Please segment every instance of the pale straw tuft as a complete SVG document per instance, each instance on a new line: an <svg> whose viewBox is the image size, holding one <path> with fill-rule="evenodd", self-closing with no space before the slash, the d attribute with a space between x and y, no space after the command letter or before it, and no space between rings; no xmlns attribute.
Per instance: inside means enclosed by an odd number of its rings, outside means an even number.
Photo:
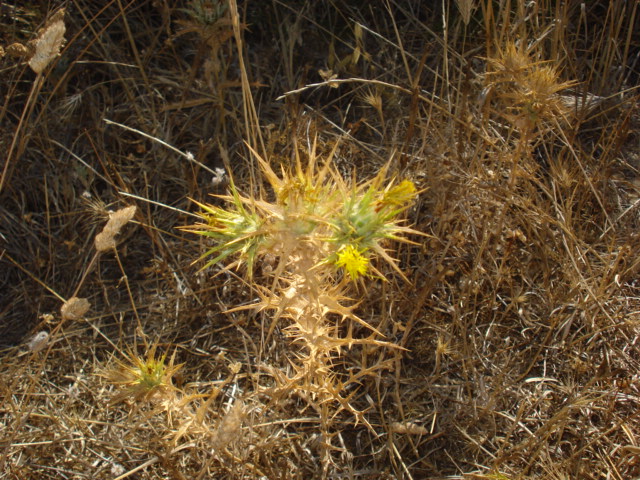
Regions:
<svg viewBox="0 0 640 480"><path fill-rule="evenodd" d="M82 318L88 311L91 305L89 301L85 298L72 297L62 305L61 310L61 315L64 320L78 320Z"/></svg>
<svg viewBox="0 0 640 480"><path fill-rule="evenodd" d="M116 245L115 236L120 233L121 228L132 219L136 212L136 206L129 206L110 214L109 220L102 231L95 237L95 246L98 252L102 252L114 249Z"/></svg>
<svg viewBox="0 0 640 480"><path fill-rule="evenodd" d="M465 25L468 25L470 21L472 12L475 8L475 0L456 0L456 5L457 5Z"/></svg>
<svg viewBox="0 0 640 480"><path fill-rule="evenodd" d="M428 433L427 429L424 426L418 425L412 422L402 422L404 423L397 422L393 422L390 426L390 431L394 433L400 434L417 435L424 435Z"/></svg>
<svg viewBox="0 0 640 480"><path fill-rule="evenodd" d="M33 55L29 61L29 65L36 74L41 74L53 59L57 57L64 42L64 36L66 28L63 20L65 11L61 9L53 15L44 28L39 33L34 43L35 50Z"/></svg>
<svg viewBox="0 0 640 480"><path fill-rule="evenodd" d="M29 56L29 49L24 45L20 43L14 43L7 46L5 52L6 55L13 58L21 58Z"/></svg>
<svg viewBox="0 0 640 480"><path fill-rule="evenodd" d="M47 343L49 338L49 334L45 331L40 331L32 337L29 341L27 345L28 349L32 352L36 352L40 351L45 347Z"/></svg>
<svg viewBox="0 0 640 480"><path fill-rule="evenodd" d="M217 428L212 442L215 448L219 451L223 449L232 442L238 439L242 425L244 409L244 405L241 400L237 400L230 409L228 413L221 419Z"/></svg>

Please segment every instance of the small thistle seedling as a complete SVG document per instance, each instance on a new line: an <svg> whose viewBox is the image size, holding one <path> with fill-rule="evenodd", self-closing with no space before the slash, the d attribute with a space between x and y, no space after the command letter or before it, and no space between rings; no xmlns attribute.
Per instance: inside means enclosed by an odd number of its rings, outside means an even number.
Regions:
<svg viewBox="0 0 640 480"><path fill-rule="evenodd" d="M117 403L129 397L135 402L146 401L157 395L166 395L175 390L171 378L181 369L182 365L174 365L175 355L166 363L166 354L156 357L157 344L150 347L145 356L140 356L131 350L125 355L126 361L117 361L117 365L102 375L112 384L121 387L121 391L113 397L111 403Z"/></svg>
<svg viewBox="0 0 640 480"><path fill-rule="evenodd" d="M224 0L191 0L188 5L188 8L182 8L181 11L185 13L195 22L197 22L203 25L213 25L221 19L228 11L228 3Z"/></svg>

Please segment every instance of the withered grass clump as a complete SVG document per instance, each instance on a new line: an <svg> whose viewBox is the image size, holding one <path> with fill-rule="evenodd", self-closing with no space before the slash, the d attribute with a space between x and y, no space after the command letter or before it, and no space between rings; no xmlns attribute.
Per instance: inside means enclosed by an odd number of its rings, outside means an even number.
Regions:
<svg viewBox="0 0 640 480"><path fill-rule="evenodd" d="M132 2L74 0L65 10L44 11L46 2L4 2L0 12L1 97L0 266L0 477L23 479L392 479L630 479L640 477L639 282L640 116L638 112L639 2L470 1L270 2L140 0Z"/></svg>

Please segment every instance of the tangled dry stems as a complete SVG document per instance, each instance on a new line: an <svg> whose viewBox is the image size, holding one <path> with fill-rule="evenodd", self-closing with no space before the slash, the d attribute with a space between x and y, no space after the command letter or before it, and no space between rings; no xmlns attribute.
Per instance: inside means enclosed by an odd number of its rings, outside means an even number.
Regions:
<svg viewBox="0 0 640 480"><path fill-rule="evenodd" d="M638 477L637 274L639 174L637 87L637 3L611 2L544 2L451 2L447 11L431 12L425 2L375 2L360 10L352 3L249 4L206 11L207 2L187 2L187 12L169 2L142 2L124 11L119 3L74 1L65 14L67 45L42 72L39 85L23 62L4 57L2 142L11 153L4 166L0 208L3 343L0 471L9 478L423 478L631 478ZM341 411L312 389L291 382L299 373L285 327L273 323L270 314L245 307L267 297L259 287L278 267L277 258L262 257L250 283L234 270L214 265L200 273L189 264L211 245L198 244L174 227L192 224L190 197L205 203L209 193L226 194L228 174L213 184L206 170L225 167L246 197L270 199L246 141L277 172L290 168L317 137L320 157L336 149L334 164L345 179L371 178L388 162L391 175L414 180L422 194L407 215L413 228L431 235L394 246L400 272L382 262L375 266L388 281L371 280L357 291L360 300L352 311L368 325L355 325L349 336L366 341L373 326L393 348L364 341L332 358L328 393L349 403ZM3 25L3 46L30 41L48 13L13 6L4 25L30 24L31 38ZM136 201L136 226L108 229L108 251L96 258L95 242L113 212ZM193 153L194 163L146 137L103 123L105 117ZM97 372L130 372L119 390ZM157 388L135 382L146 366Z"/></svg>

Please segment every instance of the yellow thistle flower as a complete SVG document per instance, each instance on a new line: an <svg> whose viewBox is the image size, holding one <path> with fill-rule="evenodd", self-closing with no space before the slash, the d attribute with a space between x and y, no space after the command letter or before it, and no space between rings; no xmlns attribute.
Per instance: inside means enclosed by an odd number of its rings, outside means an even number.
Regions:
<svg viewBox="0 0 640 480"><path fill-rule="evenodd" d="M353 281L366 274L368 270L369 259L362 254L366 251L361 251L352 245L348 245L337 253L336 266L344 268Z"/></svg>
<svg viewBox="0 0 640 480"><path fill-rule="evenodd" d="M399 184L391 188L385 192L382 201L383 204L395 206L404 206L413 200L417 194L416 188L414 183L408 180L404 180Z"/></svg>

